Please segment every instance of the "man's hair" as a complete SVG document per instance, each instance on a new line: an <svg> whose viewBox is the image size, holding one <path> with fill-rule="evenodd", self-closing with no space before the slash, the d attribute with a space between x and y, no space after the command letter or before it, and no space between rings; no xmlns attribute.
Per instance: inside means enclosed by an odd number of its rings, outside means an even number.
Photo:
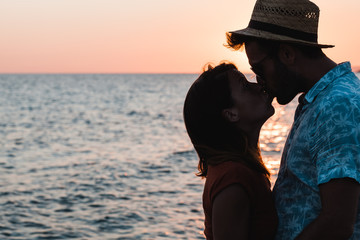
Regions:
<svg viewBox="0 0 360 240"><path fill-rule="evenodd" d="M225 45L225 46L234 50L242 50L244 47L246 42L253 41L257 41L262 49L269 54L273 56L277 54L280 44L284 43L287 44L291 45L293 47L298 49L305 57L315 59L320 58L325 56L325 55L320 47L316 47L307 45L302 45L297 43L293 43L284 41L276 41L257 38L244 36L236 34L230 33L226 33L227 39L227 45Z"/></svg>

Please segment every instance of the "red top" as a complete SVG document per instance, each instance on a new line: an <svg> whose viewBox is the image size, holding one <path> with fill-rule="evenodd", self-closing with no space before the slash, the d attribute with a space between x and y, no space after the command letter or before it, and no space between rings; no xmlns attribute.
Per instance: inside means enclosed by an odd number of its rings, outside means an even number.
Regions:
<svg viewBox="0 0 360 240"><path fill-rule="evenodd" d="M240 184L244 189L248 195L250 204L249 233L249 239L258 240L273 239L275 235L277 226L277 216L270 187L272 187L268 179L262 174L250 169L250 168L240 162L227 161L215 166L209 166L203 194L203 205L205 216L205 231L206 239L211 240L213 239L212 226L212 205L216 195L231 184Z"/></svg>

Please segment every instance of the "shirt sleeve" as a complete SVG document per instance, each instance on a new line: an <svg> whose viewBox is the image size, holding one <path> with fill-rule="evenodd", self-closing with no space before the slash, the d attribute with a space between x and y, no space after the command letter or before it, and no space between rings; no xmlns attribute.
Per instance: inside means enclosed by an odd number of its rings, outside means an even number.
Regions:
<svg viewBox="0 0 360 240"><path fill-rule="evenodd" d="M351 178L360 183L360 102L358 97L352 99L347 96L335 97L337 96L328 98L328 99L315 124L317 124L317 131L312 148L318 176L317 181L318 185L324 183L328 182L332 179L339 178Z"/></svg>

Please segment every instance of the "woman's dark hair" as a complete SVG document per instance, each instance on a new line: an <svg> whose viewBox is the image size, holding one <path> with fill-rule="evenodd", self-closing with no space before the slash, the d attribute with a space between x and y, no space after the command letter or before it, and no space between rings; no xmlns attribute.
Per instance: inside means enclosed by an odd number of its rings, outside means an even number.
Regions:
<svg viewBox="0 0 360 240"><path fill-rule="evenodd" d="M198 176L203 177L207 176L208 165L215 165L225 161L242 161L251 168L262 173L268 177L270 175L262 161L259 150L249 148L246 134L235 128L236 127L224 118L222 113L224 109L232 107L233 103L230 86L229 87L228 71L232 69L237 69L236 66L230 63L223 63L215 67L208 65L198 79L193 83L188 92L185 100L183 112L185 125L189 136L199 157L198 171L199 170Z"/></svg>
<svg viewBox="0 0 360 240"><path fill-rule="evenodd" d="M234 50L242 50L244 46L247 41L257 41L264 51L267 51L270 55L274 56L277 54L279 47L281 43L285 43L290 45L300 50L304 56L315 59L320 58L325 56L325 55L320 47L316 47L307 45L303 45L289 42L281 41L274 41L257 38L244 36L238 34L228 33L226 34L227 40L227 45L225 45L225 46Z"/></svg>

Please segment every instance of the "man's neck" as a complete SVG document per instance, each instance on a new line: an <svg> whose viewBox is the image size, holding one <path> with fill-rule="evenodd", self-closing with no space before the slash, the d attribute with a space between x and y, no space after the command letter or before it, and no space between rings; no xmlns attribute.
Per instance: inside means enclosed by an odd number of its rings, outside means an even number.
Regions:
<svg viewBox="0 0 360 240"><path fill-rule="evenodd" d="M309 91L322 77L335 67L338 65L333 61L327 57L325 55L325 57L318 59L310 60L304 63L302 70L304 76L306 80L305 85L304 83L305 92Z"/></svg>

